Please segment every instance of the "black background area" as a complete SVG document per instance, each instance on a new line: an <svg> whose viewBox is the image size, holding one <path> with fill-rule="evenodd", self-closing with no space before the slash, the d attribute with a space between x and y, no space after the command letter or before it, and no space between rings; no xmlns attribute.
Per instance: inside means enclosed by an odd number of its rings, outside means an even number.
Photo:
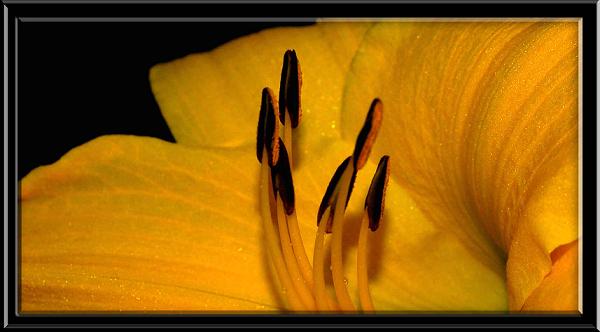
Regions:
<svg viewBox="0 0 600 332"><path fill-rule="evenodd" d="M283 23L279 22L42 22L23 22L19 27L18 64L18 178L21 179L36 167L53 163L71 149L99 136L110 134L124 134L150 136L173 142L173 138L152 94L148 77L150 68L157 63L170 61L192 53L207 51L238 37L276 26L291 25L307 25L311 22Z"/></svg>

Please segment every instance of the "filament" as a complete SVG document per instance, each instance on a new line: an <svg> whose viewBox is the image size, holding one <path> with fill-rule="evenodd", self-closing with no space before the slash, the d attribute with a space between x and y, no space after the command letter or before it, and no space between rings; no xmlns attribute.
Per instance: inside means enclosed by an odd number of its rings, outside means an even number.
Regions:
<svg viewBox="0 0 600 332"><path fill-rule="evenodd" d="M306 284L300 272L296 258L296 257L293 253L292 244L289 237L286 216L283 205L282 200L278 198L277 202L278 222L280 239L283 255L291 280L296 291L299 295L301 300L308 310L315 310L316 307L311 291Z"/></svg>
<svg viewBox="0 0 600 332"><path fill-rule="evenodd" d="M340 181L340 190L336 199L332 233L331 258L333 282L336 296L342 311L355 311L355 308L349 295L347 289L343 274L342 251L342 239L344 215L345 204L346 198L348 194L350 182L354 169L353 165L349 165L346 169Z"/></svg>
<svg viewBox="0 0 600 332"><path fill-rule="evenodd" d="M270 182L270 169L268 165L268 160L266 150L262 153L261 180L261 208L263 216L263 221L269 254L273 263L282 287L282 291L286 296L289 303L292 309L297 311L306 309L297 294L286 268L278 243L273 225L273 221L271 212L269 192Z"/></svg>
<svg viewBox="0 0 600 332"><path fill-rule="evenodd" d="M316 236L314 248L313 265L314 286L316 303L319 310L332 310L333 308L330 303L325 284L324 269L324 261L325 255L324 244L325 230L327 226L327 221L329 218L330 208L327 208L320 221Z"/></svg>
<svg viewBox="0 0 600 332"><path fill-rule="evenodd" d="M292 244L294 254L305 282L306 282L311 290L313 289L313 283L312 268L307 256L299 228L295 210L291 215L287 217L289 229L289 233ZM291 170L293 166L292 154L293 156L292 147L292 124L289 112L285 111L285 115L284 136L283 140L284 144L287 148L287 153L290 166Z"/></svg>
<svg viewBox="0 0 600 332"><path fill-rule="evenodd" d="M362 218L358 242L357 261L357 278L360 302L362 310L372 312L374 310L369 289L368 278L368 265L367 261L368 253L368 248L369 222L368 216L365 210Z"/></svg>
<svg viewBox="0 0 600 332"><path fill-rule="evenodd" d="M288 217L289 234L292 244L293 250L297 260L300 270L305 281L310 289L313 290L314 286L313 277L313 269L308 259L307 255L299 229L297 217L295 211Z"/></svg>

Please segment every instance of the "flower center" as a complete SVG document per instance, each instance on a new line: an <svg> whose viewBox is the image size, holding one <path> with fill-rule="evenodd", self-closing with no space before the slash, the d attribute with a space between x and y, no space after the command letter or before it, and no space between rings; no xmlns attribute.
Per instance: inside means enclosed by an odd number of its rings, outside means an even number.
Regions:
<svg viewBox="0 0 600 332"><path fill-rule="evenodd" d="M364 124L358 136L353 153L340 164L330 181L317 213L317 227L312 264L308 258L300 232L295 209L295 197L292 173L292 131L299 125L301 117L301 103L300 92L302 83L300 65L294 50L287 50L284 56L278 103L271 89L263 88L257 135L257 157L261 165L261 210L269 257L274 267L285 298L290 308L296 311L356 311L355 306L348 292L347 282L343 275L342 242L344 216L358 170L362 169L366 163L381 124L383 107L380 99L373 99ZM368 192L359 234L357 260L357 278L360 306L363 311L374 311L369 289L367 271L369 230L375 233L382 218L385 194L389 173L389 156L382 156ZM334 291L330 293L325 282L325 258L330 255L330 268ZM279 125L283 125L283 133L280 138Z"/></svg>

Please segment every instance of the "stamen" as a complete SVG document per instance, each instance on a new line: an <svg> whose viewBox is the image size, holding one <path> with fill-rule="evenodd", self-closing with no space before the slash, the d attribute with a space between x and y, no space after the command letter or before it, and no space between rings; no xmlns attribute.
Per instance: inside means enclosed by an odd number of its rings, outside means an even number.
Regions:
<svg viewBox="0 0 600 332"><path fill-rule="evenodd" d="M327 223L319 221L318 224L319 224L315 241L313 257L313 271L316 303L318 310L333 310L333 309L328 300L329 297L326 290L324 272L324 265L325 251L323 250L324 242L325 230ZM328 205L323 214L323 219L325 220L329 219L330 212L330 208Z"/></svg>
<svg viewBox="0 0 600 332"><path fill-rule="evenodd" d="M284 55L280 84L279 95L279 108L281 112L279 115L281 121L285 126L291 122L291 128L295 128L299 125L302 113L301 108L301 101L300 94L302 82L302 75L300 65L296 55L295 50L287 50ZM289 114L289 119L286 119L286 114Z"/></svg>
<svg viewBox="0 0 600 332"><path fill-rule="evenodd" d="M367 161L372 147L382 122L383 104L378 98L375 98L371 104L366 118L362 128L357 138L353 155L354 161L354 167L358 170L363 168Z"/></svg>
<svg viewBox="0 0 600 332"><path fill-rule="evenodd" d="M277 165L279 153L279 121L277 121L279 114L277 103L272 90L266 86L262 91L262 97L257 132L257 158L259 162L262 162L263 147L267 149L269 165L272 166Z"/></svg>
<svg viewBox="0 0 600 332"><path fill-rule="evenodd" d="M351 161L351 157L348 157L339 165L329 183L325 193L320 204L317 217L318 225L320 224L321 220L327 221L327 227L325 231L330 234L332 225L333 216L331 213L327 219L323 219L322 217L324 213L327 208L332 206L333 202L336 198L341 178ZM353 174L350 185L353 186L355 174ZM349 194L346 199L345 206L346 208L349 198Z"/></svg>
<svg viewBox="0 0 600 332"><path fill-rule="evenodd" d="M305 283L299 269L295 255L293 253L292 244L289 236L286 217L283 205L282 200L277 200L278 219L279 233L283 255L288 271L294 287L306 309L313 312L316 308L312 293Z"/></svg>
<svg viewBox="0 0 600 332"><path fill-rule="evenodd" d="M341 310L338 302L336 301L335 296L327 296L327 298L326 298L330 308L334 311L339 311ZM325 258L328 254L330 259L331 257L331 236L327 236L325 240L324 254ZM328 267L330 271L331 269L331 262L328 263L330 263Z"/></svg>
<svg viewBox="0 0 600 332"><path fill-rule="evenodd" d="M297 218L295 211L290 215L288 217L288 222L290 238L292 242L292 247L302 274L305 281L310 289L313 290L314 289L313 276L313 269L309 261L303 242L299 228Z"/></svg>
<svg viewBox="0 0 600 332"><path fill-rule="evenodd" d="M360 302L363 311L374 311L368 284L368 265L367 261L368 253L368 229L375 233L382 218L384 206L385 196L390 171L389 162L389 156L386 155L381 158L374 176L371 183L365 203L365 212L362 219L358 243L357 262L357 276Z"/></svg>
<svg viewBox="0 0 600 332"><path fill-rule="evenodd" d="M340 180L339 191L334 204L334 210L332 230L332 237L331 258L333 282L337 298L342 311L354 311L355 308L349 295L343 273L342 254L342 245L343 223L345 204L340 203L340 199L347 199L349 191L350 182L355 168L351 166L346 168Z"/></svg>
<svg viewBox="0 0 600 332"><path fill-rule="evenodd" d="M346 207L353 189L356 176L356 171L360 169L365 165L371 150L371 148L374 143L382 121L383 103L376 97L372 102L363 126L357 138L353 155L354 163L353 161L354 170L350 182L349 190L344 207ZM324 210L331 205L339 181L342 174L348 165L349 157L337 168L327 188L318 210L317 220L321 220ZM331 224L332 216L329 217L328 224L327 233L331 233Z"/></svg>
<svg viewBox="0 0 600 332"><path fill-rule="evenodd" d="M372 102L364 124L357 138L354 153L351 158L352 164L348 167L349 161L345 160L336 172L328 188L329 196L327 192L321 204L319 214L323 206L331 205L331 197L335 196L333 220L332 223L332 247L331 251L332 271L334 286L339 303L342 310L354 310L354 306L348 292L343 274L342 251L342 239L344 212L349 200L352 190L357 171L365 165L378 132L381 123L383 107L381 101L376 98ZM340 204L339 199L344 199L344 205ZM340 179L339 172L344 172ZM331 222L328 219L328 226Z"/></svg>
<svg viewBox="0 0 600 332"><path fill-rule="evenodd" d="M344 214L351 195L358 170L364 167L381 124L383 105L379 99L374 99L356 141L353 155L344 160L334 173L319 207L317 218L318 229L315 241L312 267L308 258L301 235L296 214L294 186L291 172L293 164L292 155L292 129L299 125L302 113L301 100L302 72L294 50L287 50L284 56L278 102L270 88L263 88L257 133L257 158L261 164L261 210L265 231L267 250L276 272L283 291L292 310L307 310L354 311L355 307L348 293L347 282L343 277L342 244ZM367 229L376 230L382 217L385 191L389 175L388 156L384 156L380 162L367 196L359 240L358 267L359 296L363 310L372 312L373 308L368 288L367 267ZM324 266L326 255L330 255L334 297L327 292L333 289L326 287ZM283 135L280 139L279 122L283 124Z"/></svg>
<svg viewBox="0 0 600 332"><path fill-rule="evenodd" d="M274 183L274 192L278 193L279 199L277 202L279 234L285 261L297 291L300 295L304 303L309 310L315 310L314 300L312 297L312 285L313 281L312 272L312 268L308 260L300 233L295 212L295 198L293 180L286 147L280 138L279 147L279 160L276 166L272 168Z"/></svg>
<svg viewBox="0 0 600 332"><path fill-rule="evenodd" d="M367 247L369 231L368 232L369 225L369 221L365 210L361 223L357 252L357 279L361 309L366 312L370 311L374 311L374 307L372 301L368 284L368 264L367 259L368 247Z"/></svg>
<svg viewBox="0 0 600 332"><path fill-rule="evenodd" d="M267 154L263 152L262 155L261 178L261 206L263 225L265 232L268 251L270 258L273 263L282 287L282 291L286 296L290 306L294 310L304 310L305 308L295 290L282 256L281 250L279 247L273 224L273 221L269 202L273 200L269 196L269 190L272 186L269 182L270 177L269 173L271 168L268 165Z"/></svg>

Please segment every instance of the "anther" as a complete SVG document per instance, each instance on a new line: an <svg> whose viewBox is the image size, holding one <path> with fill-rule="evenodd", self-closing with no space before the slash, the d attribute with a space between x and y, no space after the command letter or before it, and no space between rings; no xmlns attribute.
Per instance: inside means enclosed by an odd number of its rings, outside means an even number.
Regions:
<svg viewBox="0 0 600 332"><path fill-rule="evenodd" d="M285 126L285 113L288 112L290 119L292 128L296 128L300 122L302 113L301 106L301 101L300 94L302 82L302 75L300 65L294 50L287 50L284 55L280 84L279 95L279 108L281 112L279 115L281 121Z"/></svg>
<svg viewBox="0 0 600 332"><path fill-rule="evenodd" d="M279 154L278 162L272 169L272 176L274 188L274 192L279 194L282 200L286 214L291 215L295 209L295 198L293 180L287 150L281 138L278 138Z"/></svg>
<svg viewBox="0 0 600 332"><path fill-rule="evenodd" d="M375 98L371 104L366 118L362 128L357 138L353 155L354 159L354 167L358 170L363 168L367 161L372 147L382 122L383 105L379 98Z"/></svg>
<svg viewBox="0 0 600 332"><path fill-rule="evenodd" d="M326 232L331 233L333 217L333 209L332 205L336 199L336 195L339 190L338 185L343 175L347 168L350 164L352 157L348 157L339 165L329 183L325 193L323 197L318 210L317 221L317 225L319 225L323 215L325 211L328 207L332 207L332 211L326 221L327 223ZM350 183L349 191L345 201L346 206L347 206L356 175L354 171Z"/></svg>
<svg viewBox="0 0 600 332"><path fill-rule="evenodd" d="M262 163L263 146L267 150L269 165L273 166L277 164L279 156L279 122L277 119L279 115L279 111L275 97L271 88L265 87L262 91L262 97L257 132L257 155L258 161Z"/></svg>
<svg viewBox="0 0 600 332"><path fill-rule="evenodd" d="M379 226L383 213L384 208L385 194L388 182L390 170L389 163L389 156L385 155L380 160L376 171L371 183L365 202L365 207L369 220L369 229L374 232Z"/></svg>

